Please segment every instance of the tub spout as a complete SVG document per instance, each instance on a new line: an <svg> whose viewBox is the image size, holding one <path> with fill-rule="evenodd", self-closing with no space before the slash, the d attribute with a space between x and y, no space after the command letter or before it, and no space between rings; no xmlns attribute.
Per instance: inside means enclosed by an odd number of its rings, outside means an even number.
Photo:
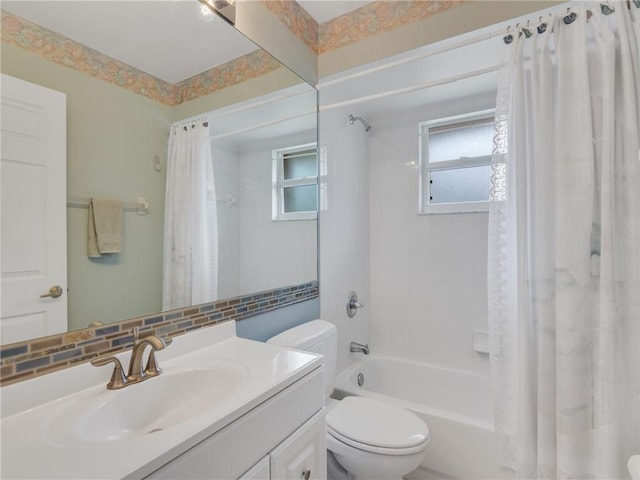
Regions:
<svg viewBox="0 0 640 480"><path fill-rule="evenodd" d="M359 352L364 354L367 355L369 354L369 349L368 344L364 345L356 342L351 342L350 347L350 352L356 353Z"/></svg>

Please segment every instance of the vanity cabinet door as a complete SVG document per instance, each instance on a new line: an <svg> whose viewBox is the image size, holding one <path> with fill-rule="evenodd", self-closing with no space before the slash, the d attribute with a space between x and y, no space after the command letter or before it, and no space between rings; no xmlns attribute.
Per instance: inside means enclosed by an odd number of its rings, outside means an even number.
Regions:
<svg viewBox="0 0 640 480"><path fill-rule="evenodd" d="M241 476L238 480L270 480L270 457L271 456L267 455L250 469Z"/></svg>
<svg viewBox="0 0 640 480"><path fill-rule="evenodd" d="M326 454L326 410L324 409L315 415L271 452L271 480L326 480L327 463Z"/></svg>

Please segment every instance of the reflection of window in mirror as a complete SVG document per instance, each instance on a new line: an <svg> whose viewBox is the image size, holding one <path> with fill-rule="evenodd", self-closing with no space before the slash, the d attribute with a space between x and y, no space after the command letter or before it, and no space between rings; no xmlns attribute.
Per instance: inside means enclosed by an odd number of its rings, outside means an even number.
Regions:
<svg viewBox="0 0 640 480"><path fill-rule="evenodd" d="M272 215L272 220L300 220L315 219L317 215L317 147L316 143L307 144L273 150L272 155L273 202Z"/></svg>

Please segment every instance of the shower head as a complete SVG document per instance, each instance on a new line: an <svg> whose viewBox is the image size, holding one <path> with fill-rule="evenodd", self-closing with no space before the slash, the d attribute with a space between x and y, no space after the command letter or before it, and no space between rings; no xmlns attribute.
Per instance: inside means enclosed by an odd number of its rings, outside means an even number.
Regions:
<svg viewBox="0 0 640 480"><path fill-rule="evenodd" d="M365 129L365 132L367 132L371 129L371 125L363 118L358 116L350 115L349 117L349 121L352 126L355 122L356 121L360 121L363 125Z"/></svg>

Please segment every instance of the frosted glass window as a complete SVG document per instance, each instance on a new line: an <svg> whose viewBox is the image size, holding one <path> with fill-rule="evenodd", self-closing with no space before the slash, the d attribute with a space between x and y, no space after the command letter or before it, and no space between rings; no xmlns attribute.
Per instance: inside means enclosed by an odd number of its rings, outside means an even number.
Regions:
<svg viewBox="0 0 640 480"><path fill-rule="evenodd" d="M431 175L430 204L437 204L456 203L471 202L485 202L489 200L490 165L480 166L431 171Z"/></svg>
<svg viewBox="0 0 640 480"><path fill-rule="evenodd" d="M296 178L312 177L316 176L317 170L317 163L315 150L311 152L303 152L299 154L291 155L284 155L283 160L283 171L285 180Z"/></svg>
<svg viewBox="0 0 640 480"><path fill-rule="evenodd" d="M430 131L428 140L429 162L437 162L462 158L463 157L475 157L491 155L493 142L493 123L488 124L467 126L458 128L445 129L441 131Z"/></svg>
<svg viewBox="0 0 640 480"><path fill-rule="evenodd" d="M317 176L317 145L309 144L272 150L272 220L280 221L287 220L304 220L317 218L318 199Z"/></svg>
<svg viewBox="0 0 640 480"><path fill-rule="evenodd" d="M438 120L419 123L420 141L420 213L426 214L439 213L453 213L487 211L489 198L490 168L494 134L493 111L489 110Z"/></svg>
<svg viewBox="0 0 640 480"><path fill-rule="evenodd" d="M288 187L284 188L284 213L297 212L317 211L317 185L307 185L305 186Z"/></svg>

